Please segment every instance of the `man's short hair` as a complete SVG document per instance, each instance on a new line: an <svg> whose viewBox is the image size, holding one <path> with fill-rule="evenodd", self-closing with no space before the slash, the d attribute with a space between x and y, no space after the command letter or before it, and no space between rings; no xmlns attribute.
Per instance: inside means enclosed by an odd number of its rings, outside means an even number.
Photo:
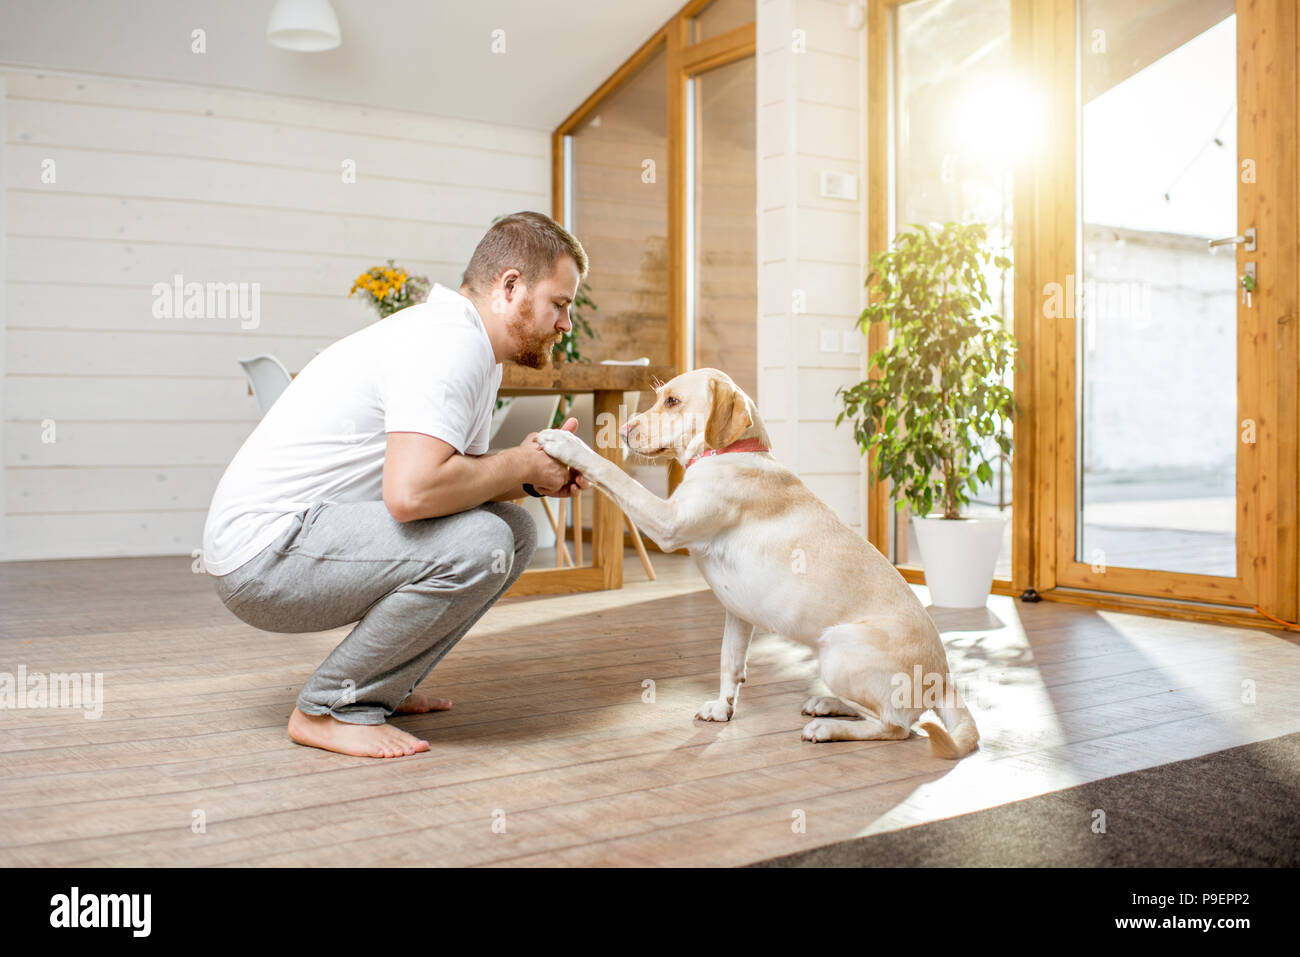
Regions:
<svg viewBox="0 0 1300 957"><path fill-rule="evenodd" d="M561 257L567 255L573 259L582 278L588 272L588 256L578 240L550 217L539 212L525 211L505 216L494 223L476 247L462 278L462 285L480 294L486 291L504 271L513 268L519 269L525 284L531 287L553 274Z"/></svg>

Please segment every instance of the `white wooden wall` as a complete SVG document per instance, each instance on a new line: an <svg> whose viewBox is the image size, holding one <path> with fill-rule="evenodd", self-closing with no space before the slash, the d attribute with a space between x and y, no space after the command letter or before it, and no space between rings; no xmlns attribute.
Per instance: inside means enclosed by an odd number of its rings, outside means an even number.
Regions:
<svg viewBox="0 0 1300 957"><path fill-rule="evenodd" d="M297 371L320 349L372 319L347 293L356 274L389 258L454 288L477 240L494 216L522 209L549 211L549 136L543 131L195 86L7 69L0 73L0 176L0 363L4 518L0 560L190 553L199 548L206 509L221 472L259 418L236 358L269 351ZM245 330L238 319L154 319L152 287L180 273L188 281L260 283L260 326ZM356 183L343 182L343 161L356 161ZM42 163L53 159L56 182L42 183Z"/></svg>
<svg viewBox="0 0 1300 957"><path fill-rule="evenodd" d="M865 467L848 423L835 427L839 406L834 390L865 378L863 337L852 328L864 304L866 213L865 152L865 32L846 26L847 0L759 0L757 11L759 274L759 405L779 457L851 527L863 534ZM819 175L822 170L858 176L858 199L853 201L820 197ZM803 293L802 312L793 298L797 289Z"/></svg>

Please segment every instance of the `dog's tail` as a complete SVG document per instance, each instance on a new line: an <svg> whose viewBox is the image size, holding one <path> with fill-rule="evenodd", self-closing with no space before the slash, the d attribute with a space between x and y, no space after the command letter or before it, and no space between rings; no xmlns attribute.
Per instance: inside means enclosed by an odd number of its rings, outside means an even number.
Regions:
<svg viewBox="0 0 1300 957"><path fill-rule="evenodd" d="M945 680L944 704L934 709L942 720L944 727L932 721L922 722L921 726L929 735L932 754L937 757L952 760L960 759L975 750L979 741L979 733L971 713L964 703L955 685L949 680Z"/></svg>

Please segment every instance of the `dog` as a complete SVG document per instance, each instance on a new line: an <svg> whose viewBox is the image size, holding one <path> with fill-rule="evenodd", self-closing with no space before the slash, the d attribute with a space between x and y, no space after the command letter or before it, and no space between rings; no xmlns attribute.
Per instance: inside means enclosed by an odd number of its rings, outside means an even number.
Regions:
<svg viewBox="0 0 1300 957"><path fill-rule="evenodd" d="M923 722L933 756L956 760L978 746L979 732L953 681L939 631L898 570L877 549L848 527L770 452L771 442L753 401L722 371L705 367L681 374L656 389L652 407L628 420L619 433L628 451L654 462L674 458L685 468L684 479L667 500L658 497L571 432L547 428L536 439L547 454L583 474L591 485L606 493L665 552L685 548L726 611L719 696L698 708L696 719L728 722L734 713L751 639L757 631L772 632L816 649L821 677L834 697L813 697L804 703L803 713L814 717L801 730L806 741L905 739L924 712L933 709L944 723Z"/></svg>

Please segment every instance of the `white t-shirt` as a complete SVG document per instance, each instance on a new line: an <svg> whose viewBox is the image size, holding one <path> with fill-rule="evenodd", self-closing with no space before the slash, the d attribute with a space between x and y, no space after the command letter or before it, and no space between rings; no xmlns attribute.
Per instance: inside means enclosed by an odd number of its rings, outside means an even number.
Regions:
<svg viewBox="0 0 1300 957"><path fill-rule="evenodd" d="M382 471L388 431L417 432L443 439L462 454L481 455L488 451L491 419L502 375L481 317L469 300L447 287L435 284L425 303L410 306L330 345L310 361L268 411L231 461L214 493L204 529L203 554L207 571L220 577L254 557L288 528L294 514L318 502L382 501Z"/></svg>

